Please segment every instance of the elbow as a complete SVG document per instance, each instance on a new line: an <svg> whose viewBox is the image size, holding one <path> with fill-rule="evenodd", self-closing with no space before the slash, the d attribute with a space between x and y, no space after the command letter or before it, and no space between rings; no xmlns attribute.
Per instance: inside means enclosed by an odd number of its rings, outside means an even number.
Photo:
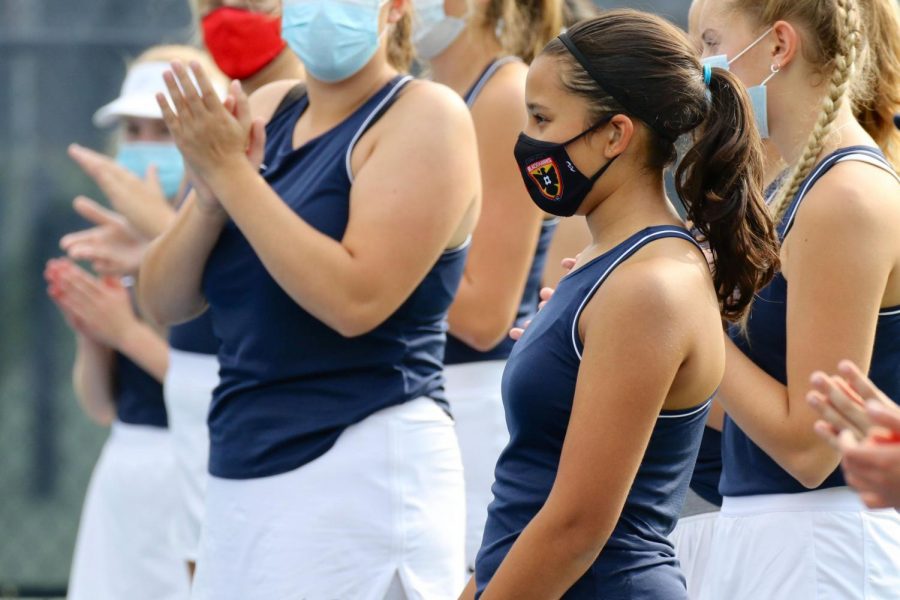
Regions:
<svg viewBox="0 0 900 600"><path fill-rule="evenodd" d="M515 317L508 317L504 314L498 316L498 313L487 314L473 315L469 318L450 319L450 332L469 346L480 352L487 352L493 349L504 340L512 326Z"/></svg>
<svg viewBox="0 0 900 600"><path fill-rule="evenodd" d="M789 458L784 461L783 468L803 486L810 490L818 489L840 464L840 456L823 442L816 441L814 446L793 452Z"/></svg>
<svg viewBox="0 0 900 600"><path fill-rule="evenodd" d="M371 332L384 322L390 315L365 304L357 304L336 309L329 314L322 315L321 320L343 337L348 338L360 337Z"/></svg>
<svg viewBox="0 0 900 600"><path fill-rule="evenodd" d="M590 565L596 561L612 533L615 522L603 517L595 505L592 510L589 506L580 510L573 508L561 512L554 520L555 524L553 528L557 532L556 539L565 540L565 546L572 559L581 564Z"/></svg>

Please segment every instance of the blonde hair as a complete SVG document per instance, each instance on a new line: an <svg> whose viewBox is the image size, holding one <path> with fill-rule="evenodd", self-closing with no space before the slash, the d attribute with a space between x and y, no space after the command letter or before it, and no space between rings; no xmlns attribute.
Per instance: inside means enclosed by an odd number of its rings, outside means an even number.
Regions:
<svg viewBox="0 0 900 600"><path fill-rule="evenodd" d="M517 56L527 63L531 63L550 41L559 35L564 25L564 0L489 0L480 16L479 26L490 29L500 29L500 41L504 51L510 55Z"/></svg>
<svg viewBox="0 0 900 600"><path fill-rule="evenodd" d="M860 0L865 44L861 60L861 72L854 82L853 90L854 110L858 120L881 148L896 170L900 170L900 131L893 124L893 116L900 111L900 8L895 0Z"/></svg>
<svg viewBox="0 0 900 600"><path fill-rule="evenodd" d="M410 2L404 15L395 25L390 39L388 44L387 55L389 63L396 69L401 72L408 72L415 58L415 52L412 40L412 3Z"/></svg>
<svg viewBox="0 0 900 600"><path fill-rule="evenodd" d="M131 66L142 63L157 62L169 62L177 60L186 63L196 61L201 65L214 84L227 85L228 80L219 70L211 59L207 52L192 46L180 45L159 45L148 48L144 51L132 62Z"/></svg>
<svg viewBox="0 0 900 600"><path fill-rule="evenodd" d="M815 166L826 139L833 130L833 124L842 103L852 100L851 87L854 77L860 66L860 54L863 49L863 26L857 0L741 0L733 2L733 7L753 17L760 26L766 26L781 20L792 21L803 25L810 35L805 38L805 58L828 76L829 81L818 119L809 136L800 158L769 207L777 223L784 216L790 201L798 192L802 184Z"/></svg>

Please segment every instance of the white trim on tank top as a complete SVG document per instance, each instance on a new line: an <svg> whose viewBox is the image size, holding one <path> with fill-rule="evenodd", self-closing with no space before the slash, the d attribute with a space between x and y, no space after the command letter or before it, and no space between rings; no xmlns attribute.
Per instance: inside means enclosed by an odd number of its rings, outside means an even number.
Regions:
<svg viewBox="0 0 900 600"><path fill-rule="evenodd" d="M410 81L414 79L412 76L407 75L397 82L387 95L371 112L354 135L348 147L345 158L345 166L348 177L352 185L354 181L351 165L351 157L356 145L371 123L374 118L378 115L384 106L393 99L400 90Z"/></svg>

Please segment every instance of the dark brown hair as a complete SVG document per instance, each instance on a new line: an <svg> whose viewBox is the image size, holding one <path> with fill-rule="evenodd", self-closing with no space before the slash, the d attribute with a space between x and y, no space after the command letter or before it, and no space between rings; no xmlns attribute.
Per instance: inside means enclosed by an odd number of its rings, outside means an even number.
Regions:
<svg viewBox="0 0 900 600"><path fill-rule="evenodd" d="M676 171L676 184L688 217L704 242L708 242L714 260L713 277L724 318L733 321L741 320L757 291L771 280L779 265L778 246L774 225L763 198L763 154L749 98L740 82L728 70L712 69L707 87L696 50L681 31L660 17L631 10L614 10L575 25L567 32L570 40L584 56L590 69L602 85L581 66L559 38L546 47L545 53L563 61L562 83L569 91L586 99L589 104L588 126L609 113L628 114L646 126L649 136L647 167L659 171L676 161L675 139L691 133L695 141Z"/></svg>

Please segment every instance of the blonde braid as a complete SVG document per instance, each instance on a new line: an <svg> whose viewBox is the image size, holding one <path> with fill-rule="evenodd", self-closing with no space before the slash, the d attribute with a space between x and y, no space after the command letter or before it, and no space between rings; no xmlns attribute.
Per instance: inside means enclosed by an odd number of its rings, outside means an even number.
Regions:
<svg viewBox="0 0 900 600"><path fill-rule="evenodd" d="M799 161L792 171L790 178L790 185L783 186L769 208L778 224L782 220L790 202L799 191L803 182L812 171L823 148L825 140L832 131L832 127L842 103L848 99L849 91L861 44L861 22L856 0L836 0L838 26L837 31L841 48L834 58L829 90L824 99L820 115Z"/></svg>

